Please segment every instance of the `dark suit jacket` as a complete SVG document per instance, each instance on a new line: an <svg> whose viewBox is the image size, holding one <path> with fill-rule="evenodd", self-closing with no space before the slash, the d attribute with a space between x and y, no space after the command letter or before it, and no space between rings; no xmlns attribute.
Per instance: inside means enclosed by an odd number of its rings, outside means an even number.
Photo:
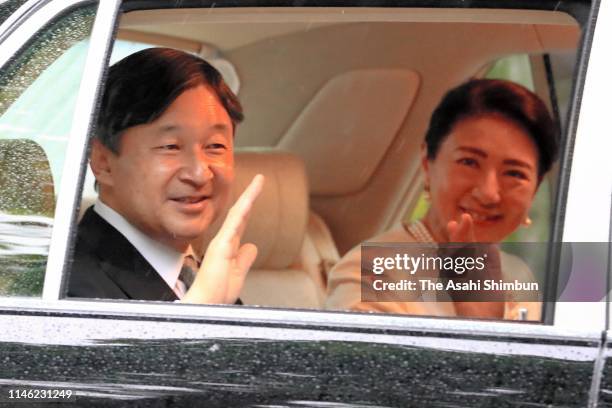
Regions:
<svg viewBox="0 0 612 408"><path fill-rule="evenodd" d="M68 296L75 297L117 299L129 299L171 301L178 300L177 296L156 271L124 236L95 212L91 206L86 212L78 226L75 251L68 283Z"/></svg>

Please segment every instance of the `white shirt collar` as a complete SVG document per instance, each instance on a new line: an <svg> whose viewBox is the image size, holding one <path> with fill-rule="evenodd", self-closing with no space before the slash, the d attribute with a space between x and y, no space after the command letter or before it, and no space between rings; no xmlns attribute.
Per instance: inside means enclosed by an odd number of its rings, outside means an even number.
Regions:
<svg viewBox="0 0 612 408"><path fill-rule="evenodd" d="M128 240L145 259L156 271L166 283L177 295L181 299L184 291L177 290L176 285L183 263L184 256L194 254L192 247L188 247L185 253L181 253L151 238L128 222L124 217L98 199L94 205L94 211L127 238Z"/></svg>

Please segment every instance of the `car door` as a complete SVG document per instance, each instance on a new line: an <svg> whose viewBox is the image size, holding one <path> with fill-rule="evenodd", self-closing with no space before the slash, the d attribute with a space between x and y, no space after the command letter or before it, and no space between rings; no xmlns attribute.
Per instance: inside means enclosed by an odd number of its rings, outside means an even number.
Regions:
<svg viewBox="0 0 612 408"><path fill-rule="evenodd" d="M7 151L37 157L35 166L21 159L4 159L8 164L21 163L5 173L15 178L38 168L52 180L52 191L33 182L2 210L1 263L0 401L11 404L18 400L32 402L37 398L76 402L78 406L435 406L586 406L606 402L607 367L602 371L608 304L588 298L549 303L543 324L287 309L251 306L191 305L156 302L66 299L64 288L85 171L87 144L118 17L133 9L194 7L240 13L254 19L278 18L279 6L281 18L292 19L293 13L310 12L334 19L353 9L348 2L336 10L331 3L256 2L238 5L231 2L148 2L34 1L0 3L1 15L8 15L0 27L0 84L3 108L0 118L0 140L7 140ZM583 37L573 90L560 174L558 202L551 229L552 240L568 242L609 241L611 161L607 160L601 146L610 146L595 103L608 89L600 78L610 68L600 30L609 25L608 3L581 9ZM392 6L402 9L430 7L428 2L360 3L354 6L370 6L387 14ZM36 189L44 191L41 205L21 205ZM548 262L552 270L563 263L562 252L551 249ZM443 7L493 8L493 4L450 2ZM600 270L610 265L608 252L595 260ZM50 92L58 97L42 107L40 95ZM554 9L559 2L541 2L533 8ZM517 9L511 2L495 2L494 8ZM592 184L594 170L603 177L600 188ZM581 276L580 264L568 270L569 277ZM70 391L50 397L35 390ZM559 280L548 280L557 299ZM577 4L561 2L570 13ZM40 180L40 171L27 180Z"/></svg>

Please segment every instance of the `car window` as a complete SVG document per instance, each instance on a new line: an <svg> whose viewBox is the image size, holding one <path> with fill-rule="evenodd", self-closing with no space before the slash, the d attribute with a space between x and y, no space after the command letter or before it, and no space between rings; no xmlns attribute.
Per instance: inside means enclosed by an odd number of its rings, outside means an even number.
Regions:
<svg viewBox="0 0 612 408"><path fill-rule="evenodd" d="M64 169L64 161L77 94L83 72L95 11L95 7L86 7L68 13L41 30L9 63L2 67L0 77L0 296L40 296L53 224L57 193ZM3 7L13 7L15 2L10 2Z"/></svg>
<svg viewBox="0 0 612 408"><path fill-rule="evenodd" d="M239 86L233 86L244 109L245 120L236 127L234 142L235 174L231 195L234 201L256 173L264 173L267 185L255 205L243 239L257 244L259 251L240 297L244 305L323 310L339 310L327 307L333 270L345 256L404 220L412 221L422 218L427 209L420 172L420 148L433 109L448 90L472 78L497 78L517 83L536 93L548 106L551 114L562 126L567 114L583 22L562 11L435 9L418 12L401 8L392 16L385 9L353 10L344 17L318 9L300 8L277 10L257 9L260 18L253 18L253 9L178 9L130 10L121 16L112 56L132 54L126 41L167 46L197 54L209 60L222 59L232 64L225 77L229 83L233 72ZM503 237L508 243L540 242L534 267L528 259L516 259L516 269L531 268L540 285L545 286L546 245L550 239L556 209L563 205L555 202L560 177L569 177L554 169L541 183L529 211L530 227ZM203 235L192 242L196 255L203 255L222 218L219 214ZM90 207L98 197L89 180L85 189L80 213ZM542 76L548 93L541 92ZM116 299L126 295L124 290L118 290ZM425 38L422 44L414 38Z"/></svg>

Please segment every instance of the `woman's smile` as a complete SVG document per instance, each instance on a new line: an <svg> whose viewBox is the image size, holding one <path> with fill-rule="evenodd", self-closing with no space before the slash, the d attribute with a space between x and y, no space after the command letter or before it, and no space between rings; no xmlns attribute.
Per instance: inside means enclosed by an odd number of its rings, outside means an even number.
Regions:
<svg viewBox="0 0 612 408"><path fill-rule="evenodd" d="M475 223L490 223L500 221L503 219L503 215L499 213L492 213L482 212L477 210L466 208L460 206L459 209L460 213L466 213L470 215Z"/></svg>
<svg viewBox="0 0 612 408"><path fill-rule="evenodd" d="M472 220L474 238L480 242L500 242L520 225L527 215L537 187L537 148L525 131L513 122L498 115L490 115L466 118L457 123L442 143L435 158L424 161L424 168L431 195L431 209L426 217L430 225L438 226L437 237L448 239L447 228L449 221L459 222L462 214L469 214Z"/></svg>

